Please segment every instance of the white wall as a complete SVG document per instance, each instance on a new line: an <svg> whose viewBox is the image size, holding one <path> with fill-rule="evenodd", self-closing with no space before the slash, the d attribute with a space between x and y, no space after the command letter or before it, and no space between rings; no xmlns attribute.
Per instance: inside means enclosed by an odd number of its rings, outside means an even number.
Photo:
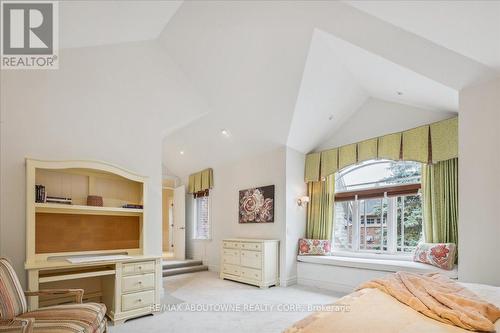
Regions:
<svg viewBox="0 0 500 333"><path fill-rule="evenodd" d="M214 167L214 187L211 191L211 206L212 240L186 240L193 245L187 245L187 254L192 255L194 259L200 259L214 271L219 271L220 261L221 241L226 238L252 238L275 239L280 240L280 281L282 286L296 283L297 277L297 264L296 259L298 243L298 239L305 236L306 217L307 207L297 207L297 198L306 194L307 189L304 180L305 155L290 148L284 146L256 156L247 157L231 163ZM238 224L238 200L239 190L275 184L275 223L257 224ZM186 224L191 225L193 221L192 195L187 195L187 203ZM185 230L193 230L190 226Z"/></svg>
<svg viewBox="0 0 500 333"><path fill-rule="evenodd" d="M298 251L298 242L299 238L305 237L307 210L307 205L300 207L296 204L298 198L307 194L307 186L304 182L305 155L291 148L286 148L286 216L285 265L282 274L282 285L290 285L296 283L297 279L297 263L296 258Z"/></svg>
<svg viewBox="0 0 500 333"><path fill-rule="evenodd" d="M218 271L220 262L221 241L226 238L253 238L276 239L280 240L280 266L284 267L285 221L286 216L285 203L285 178L286 148L282 147L256 156L247 157L231 163L214 168L214 187L211 192L212 241L195 241L193 252L195 259L202 259L211 270ZM275 218L274 223L254 224L238 224L239 191L244 189L275 184ZM192 223L190 220L185 223Z"/></svg>
<svg viewBox="0 0 500 333"><path fill-rule="evenodd" d="M459 133L459 257L459 278L464 281L490 284L500 286L500 260L498 256L498 243L500 235L500 222L498 218L500 199L498 192L500 186L500 79L464 89L460 92Z"/></svg>
<svg viewBox="0 0 500 333"><path fill-rule="evenodd" d="M101 160L115 164L149 177L149 184L145 238L147 254L161 254L161 205L161 166L162 132L197 116L202 109L201 102L191 91L189 85L183 75L165 55L159 56L155 44L151 42L142 42L103 47L63 50L60 55L60 70L1 71L1 177L0 256L9 257L24 284L25 278L23 265L25 258L25 157L44 159L80 159Z"/></svg>
<svg viewBox="0 0 500 333"><path fill-rule="evenodd" d="M334 135L318 146L317 150L332 148L347 144L358 142L363 140L412 128L453 117L455 113L440 111L431 111L406 105L381 100L373 98L369 98L358 111L342 124L339 129Z"/></svg>

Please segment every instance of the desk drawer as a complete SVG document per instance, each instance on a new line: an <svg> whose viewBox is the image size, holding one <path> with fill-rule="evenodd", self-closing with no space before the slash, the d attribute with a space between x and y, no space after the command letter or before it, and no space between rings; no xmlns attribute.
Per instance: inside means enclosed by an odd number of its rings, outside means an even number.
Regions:
<svg viewBox="0 0 500 333"><path fill-rule="evenodd" d="M123 270L122 268L123 275L130 275L146 273L150 273L155 271L155 262L153 261L146 261L148 262L143 262L129 263L123 264Z"/></svg>
<svg viewBox="0 0 500 333"><path fill-rule="evenodd" d="M227 241L223 241L223 246L224 248L239 249L240 247L240 243L238 242Z"/></svg>
<svg viewBox="0 0 500 333"><path fill-rule="evenodd" d="M242 250L246 250L261 251L262 249L262 245L261 243L249 242L242 242L240 246L240 247Z"/></svg>
<svg viewBox="0 0 500 333"><path fill-rule="evenodd" d="M122 278L122 292L126 293L129 292L145 290L150 289L154 289L155 285L155 278L154 274L144 274L140 275L126 276Z"/></svg>
<svg viewBox="0 0 500 333"><path fill-rule="evenodd" d="M241 253L241 266L251 267L252 268L261 269L262 265L262 254L261 252L253 251L246 251L242 250Z"/></svg>
<svg viewBox="0 0 500 333"><path fill-rule="evenodd" d="M245 278L257 281L261 281L262 273L260 270L243 267L241 267L241 278Z"/></svg>
<svg viewBox="0 0 500 333"><path fill-rule="evenodd" d="M153 289L152 291L148 291L123 295L122 296L122 311L126 311L144 307L150 306L154 304L155 292Z"/></svg>

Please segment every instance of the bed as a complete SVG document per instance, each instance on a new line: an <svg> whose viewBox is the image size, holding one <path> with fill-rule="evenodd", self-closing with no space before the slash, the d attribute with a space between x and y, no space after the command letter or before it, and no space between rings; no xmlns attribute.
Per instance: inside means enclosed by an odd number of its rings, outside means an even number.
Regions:
<svg viewBox="0 0 500 333"><path fill-rule="evenodd" d="M416 311L410 307L402 303L392 296L376 288L365 288L350 294L338 300L334 305L341 305L334 311L316 312L296 323L284 332L289 333L355 333L381 332L388 333L394 332L423 333L448 333L471 332L464 329L432 319ZM500 287L477 284L460 283L486 301L500 307ZM497 332L500 332L500 320L496 320L494 325Z"/></svg>

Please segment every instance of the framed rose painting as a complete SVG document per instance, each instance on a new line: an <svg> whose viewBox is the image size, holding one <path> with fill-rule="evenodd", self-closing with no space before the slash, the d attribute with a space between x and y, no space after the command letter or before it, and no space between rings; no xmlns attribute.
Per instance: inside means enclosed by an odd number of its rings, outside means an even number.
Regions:
<svg viewBox="0 0 500 333"><path fill-rule="evenodd" d="M275 185L270 185L261 187L242 190L239 193L239 223L269 223L274 222L274 207Z"/></svg>

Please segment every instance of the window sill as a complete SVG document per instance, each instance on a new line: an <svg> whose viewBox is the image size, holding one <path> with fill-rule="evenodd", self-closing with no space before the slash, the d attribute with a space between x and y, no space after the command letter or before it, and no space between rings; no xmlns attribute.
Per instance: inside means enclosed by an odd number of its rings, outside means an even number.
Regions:
<svg viewBox="0 0 500 333"><path fill-rule="evenodd" d="M416 273L430 273L437 272L454 279L458 279L457 266L452 270L444 270L434 266L422 263L411 261L405 259L401 260L389 259L360 258L351 256L349 257L337 255L332 255L330 256L297 256L297 261L302 262L316 264L336 266L370 270L391 272L404 271Z"/></svg>
<svg viewBox="0 0 500 333"><path fill-rule="evenodd" d="M330 256L338 257L353 258L361 258L368 259L385 260L408 261L413 261L413 253L407 253L403 254L403 253L394 254L386 253L364 252L359 252L337 251L333 251Z"/></svg>

